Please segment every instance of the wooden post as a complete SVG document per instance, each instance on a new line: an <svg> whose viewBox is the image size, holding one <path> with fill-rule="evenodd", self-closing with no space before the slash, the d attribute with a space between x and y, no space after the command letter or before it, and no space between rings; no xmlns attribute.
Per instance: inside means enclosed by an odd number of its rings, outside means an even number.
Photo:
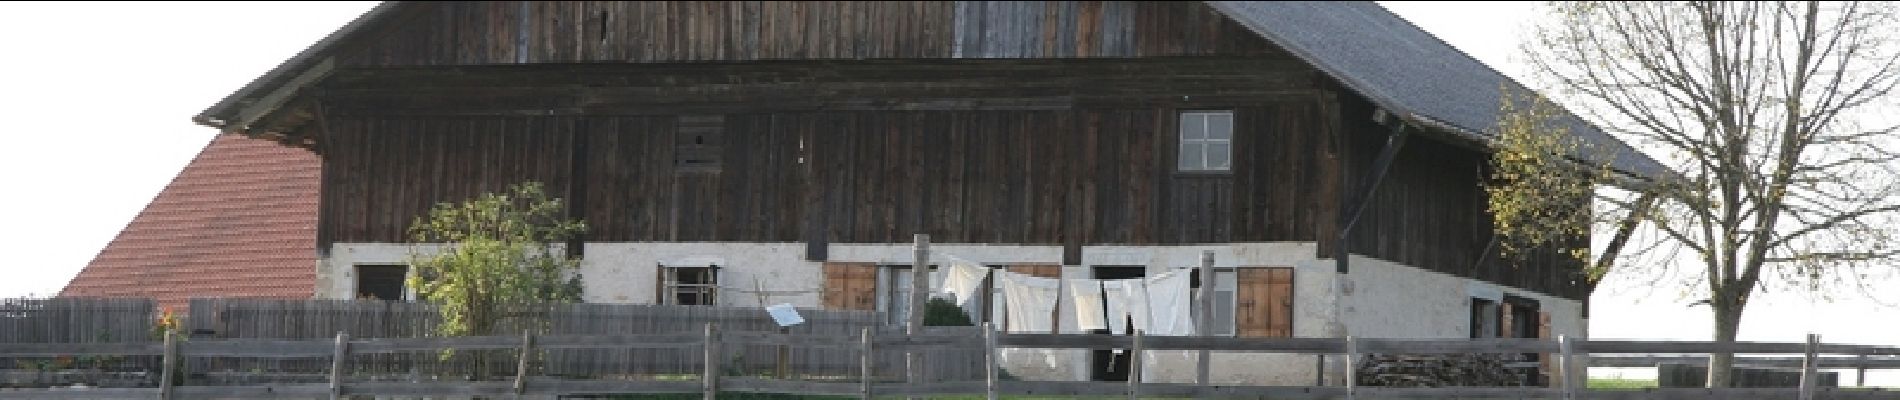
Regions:
<svg viewBox="0 0 1900 400"><path fill-rule="evenodd" d="M1325 377L1325 371L1326 365L1325 361L1327 356L1324 354L1315 354L1315 380L1314 387L1326 386Z"/></svg>
<svg viewBox="0 0 1900 400"><path fill-rule="evenodd" d="M704 357L702 376L703 400L716 400L718 378L720 374L719 363L721 356L718 350L717 335L714 323L707 323L704 329L703 345Z"/></svg>
<svg viewBox="0 0 1900 400"><path fill-rule="evenodd" d="M998 400L998 373L1000 368L997 344L997 333L992 322L983 322L985 353L985 384L986 400Z"/></svg>
<svg viewBox="0 0 1900 400"><path fill-rule="evenodd" d="M1865 380L1865 375L1867 371L1866 360L1866 355L1856 355L1857 362L1856 377L1856 387L1866 387Z"/></svg>
<svg viewBox="0 0 1900 400"><path fill-rule="evenodd" d="M1345 336L1345 343L1346 351L1343 362L1345 370L1343 376L1345 380L1346 396L1347 400L1356 400L1356 370L1355 366L1357 357L1356 340L1351 336Z"/></svg>
<svg viewBox="0 0 1900 400"><path fill-rule="evenodd" d="M782 344L776 347L774 376L778 379L783 380L790 379L789 374L789 346ZM789 327L780 327L777 332L782 336L789 336Z"/></svg>
<svg viewBox="0 0 1900 400"><path fill-rule="evenodd" d="M1213 295L1218 281L1213 273L1214 252L1210 250L1202 253L1199 267L1200 281L1200 288L1199 311L1196 316L1197 326L1200 336L1207 337L1212 336L1211 329L1214 325L1212 319L1214 314L1212 309L1214 305ZM1202 386L1208 385L1211 365L1210 352L1206 347L1198 351L1196 375L1195 384Z"/></svg>
<svg viewBox="0 0 1900 400"><path fill-rule="evenodd" d="M1556 361L1557 371L1560 376L1563 400L1577 400L1578 386L1575 377L1580 371L1571 371L1579 366L1574 365L1572 357L1572 343L1566 335L1558 335L1557 339L1560 349L1560 353Z"/></svg>
<svg viewBox="0 0 1900 400"><path fill-rule="evenodd" d="M860 399L869 400L873 397L872 391L874 379L874 366L875 360L874 355L873 332L871 327L861 329L860 344Z"/></svg>
<svg viewBox="0 0 1900 400"><path fill-rule="evenodd" d="M533 343L533 337L530 331L524 329L522 335L522 341L519 347L518 354L517 372L513 387L513 393L518 396L525 394L525 388L532 351Z"/></svg>
<svg viewBox="0 0 1900 400"><path fill-rule="evenodd" d="M912 268L911 295L906 333L913 338L923 333L923 323L926 303L928 298L929 276L930 239L928 234L914 234L914 256ZM906 346L906 366L907 382L914 385L924 382L922 353L917 346ZM920 397L912 396L908 398L916 399Z"/></svg>
<svg viewBox="0 0 1900 400"><path fill-rule="evenodd" d="M349 335L345 332L339 331L336 336L334 346L330 376L329 395L331 400L336 400L342 397L343 377L343 370L347 359L349 339Z"/></svg>
<svg viewBox="0 0 1900 400"><path fill-rule="evenodd" d="M176 332L172 330L167 330L164 337L161 379L159 383L160 387L160 400L173 400L173 378L180 372L175 370L178 364L178 350Z"/></svg>
<svg viewBox="0 0 1900 400"><path fill-rule="evenodd" d="M1143 371L1142 366L1144 355L1143 334L1142 330L1136 329L1132 338L1132 346L1129 359L1129 375L1127 379L1128 388L1127 392L1129 400L1136 400L1140 398L1140 387Z"/></svg>
<svg viewBox="0 0 1900 400"><path fill-rule="evenodd" d="M1819 335L1810 333L1807 337L1803 365L1800 377L1799 400L1812 400L1816 398L1817 380L1816 372L1817 366L1817 353L1819 342Z"/></svg>

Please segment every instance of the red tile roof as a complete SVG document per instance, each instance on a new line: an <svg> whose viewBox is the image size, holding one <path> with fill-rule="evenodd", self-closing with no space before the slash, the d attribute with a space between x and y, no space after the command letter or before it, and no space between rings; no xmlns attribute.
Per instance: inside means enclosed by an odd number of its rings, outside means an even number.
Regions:
<svg viewBox="0 0 1900 400"><path fill-rule="evenodd" d="M311 298L315 279L315 233L320 162L313 153L266 140L226 134L215 137L144 210L129 223L59 294L63 297L151 297L161 305L183 311L190 297L240 297Z"/></svg>

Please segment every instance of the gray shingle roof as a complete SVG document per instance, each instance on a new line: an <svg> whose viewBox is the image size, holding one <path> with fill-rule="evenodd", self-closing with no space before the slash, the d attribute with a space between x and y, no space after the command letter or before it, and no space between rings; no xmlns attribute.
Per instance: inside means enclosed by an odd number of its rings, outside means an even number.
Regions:
<svg viewBox="0 0 1900 400"><path fill-rule="evenodd" d="M1212 7L1267 39L1298 56L1385 109L1413 121L1448 126L1456 133L1489 143L1498 116L1502 86L1525 92L1525 87L1380 6L1371 2L1313 2L1209 1ZM1595 163L1612 156L1612 167L1623 172L1651 179L1673 178L1675 174L1665 166L1574 116L1564 115L1571 122L1571 133L1596 149L1609 151L1573 155Z"/></svg>

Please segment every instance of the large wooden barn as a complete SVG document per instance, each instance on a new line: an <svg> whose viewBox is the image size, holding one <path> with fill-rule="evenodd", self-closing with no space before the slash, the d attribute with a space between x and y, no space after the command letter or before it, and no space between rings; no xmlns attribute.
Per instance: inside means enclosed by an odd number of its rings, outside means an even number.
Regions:
<svg viewBox="0 0 1900 400"><path fill-rule="evenodd" d="M1136 277L1196 264L1203 250L1215 252L1215 333L1248 336L1334 337L1585 336L1585 303L1592 288L1578 262L1560 257L1501 259L1480 185L1501 88L1523 87L1371 2L687 2L387 2L201 113L196 121L227 133L270 139L315 153L322 161L317 241L316 296L401 298L408 224L431 207L529 180L545 183L591 228L577 244L588 301L749 306L770 302L832 308L903 309L913 233L929 234L937 253L1031 275L1076 278ZM1313 359L1222 353L1215 358L1214 381L1311 382ZM1081 355L1012 371L1021 375L1087 379L1092 361ZM1624 150L1610 162L1636 180L1667 173L1655 161ZM1591 128L1573 133L1606 148L1629 148ZM1163 380L1190 380L1193 368L1167 368Z"/></svg>

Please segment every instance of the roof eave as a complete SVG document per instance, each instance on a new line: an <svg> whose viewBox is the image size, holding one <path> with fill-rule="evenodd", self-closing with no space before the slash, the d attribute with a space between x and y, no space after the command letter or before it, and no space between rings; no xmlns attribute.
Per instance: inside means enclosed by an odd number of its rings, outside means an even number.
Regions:
<svg viewBox="0 0 1900 400"><path fill-rule="evenodd" d="M219 129L227 133L245 131L248 127L238 126L235 113L247 107L261 107L274 110L290 99L279 96L267 96L258 99L259 93L268 94L284 91L279 86L298 83L309 84L306 78L313 69L323 67L328 54L339 43L358 35L369 26L376 25L395 14L394 10L405 5L404 1L385 1L305 49L193 117L193 122L200 125ZM269 101L277 104L245 104L245 102Z"/></svg>

